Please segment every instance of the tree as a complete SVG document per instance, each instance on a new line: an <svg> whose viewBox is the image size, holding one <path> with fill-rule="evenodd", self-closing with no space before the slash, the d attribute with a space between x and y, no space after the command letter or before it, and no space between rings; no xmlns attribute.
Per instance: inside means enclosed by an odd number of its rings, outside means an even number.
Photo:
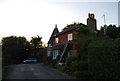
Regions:
<svg viewBox="0 0 120 81"><path fill-rule="evenodd" d="M11 36L10 37L6 37L2 39L2 48L3 60L3 64L7 65L8 64L16 63L20 63L22 60L26 58L26 45L27 41L25 37L21 37Z"/></svg>
<svg viewBox="0 0 120 81"><path fill-rule="evenodd" d="M42 40L41 42L42 38L42 36L41 38L38 34L35 38L35 36L31 37L31 41L30 41L33 47L36 48L40 48L42 45Z"/></svg>
<svg viewBox="0 0 120 81"><path fill-rule="evenodd" d="M90 31L87 27L80 26L77 30L76 33L76 37L77 35L76 40L76 45L75 45L78 52L78 53L79 60L82 60L87 61L88 60L87 55L88 57L88 46L91 41L95 36L95 32Z"/></svg>
<svg viewBox="0 0 120 81"><path fill-rule="evenodd" d="M37 58L41 60L43 60L43 58L45 54L46 50L44 46L41 45L43 45L42 38L43 37L41 37L37 35L38 36L31 37L31 39L30 43L32 47L32 55L30 56Z"/></svg>
<svg viewBox="0 0 120 81"><path fill-rule="evenodd" d="M106 24L106 35L110 37L111 38L115 39L116 38L120 38L120 25L119 27L115 27L117 26L115 25L110 24L110 25L107 26ZM104 33L104 30L105 26L103 27L101 27L100 31Z"/></svg>
<svg viewBox="0 0 120 81"><path fill-rule="evenodd" d="M32 46L28 40L26 43L26 59L31 57L32 47Z"/></svg>
<svg viewBox="0 0 120 81"><path fill-rule="evenodd" d="M42 44L43 44L41 40L43 38L38 36L36 37L32 37L32 38L30 42L24 37L18 36L20 37L14 36L10 36L8 37L4 37L2 40L2 55L3 53L2 57L3 61L3 65L7 65L15 63L20 63L25 59L32 57L34 57L43 59L43 57L45 57L46 50L45 47L42 46Z"/></svg>
<svg viewBox="0 0 120 81"><path fill-rule="evenodd" d="M61 30L64 31L64 30L70 28L68 27L74 26L78 24L80 24L75 22L71 24L66 24L68 25Z"/></svg>
<svg viewBox="0 0 120 81"><path fill-rule="evenodd" d="M106 33L109 37L113 38L117 38L118 33L117 29L115 25L109 25L106 30Z"/></svg>

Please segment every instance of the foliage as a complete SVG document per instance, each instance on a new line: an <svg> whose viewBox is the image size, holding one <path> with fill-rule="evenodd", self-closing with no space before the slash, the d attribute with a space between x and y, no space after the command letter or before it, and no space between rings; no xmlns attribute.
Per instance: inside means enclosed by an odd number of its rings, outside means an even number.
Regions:
<svg viewBox="0 0 120 81"><path fill-rule="evenodd" d="M115 38L113 39L118 38L120 38L120 27L116 27L116 25L110 25L112 24L108 25L109 26L105 25L103 28L102 26L100 31L103 32L104 32L104 27L106 30L106 35L107 35L111 38Z"/></svg>
<svg viewBox="0 0 120 81"><path fill-rule="evenodd" d="M59 61L60 57L60 55L58 55L56 59L57 63Z"/></svg>
<svg viewBox="0 0 120 81"><path fill-rule="evenodd" d="M2 46L3 62L3 66L6 65L12 64L15 63L20 63L24 60L31 57L35 57L42 60L42 62L45 58L46 51L45 47L42 46L42 40L41 42L42 37L36 36L38 37L32 37L31 41L30 42L24 37L18 36L20 37L14 36L10 36L8 37L4 37L2 40Z"/></svg>
<svg viewBox="0 0 120 81"><path fill-rule="evenodd" d="M78 28L76 32L76 45L75 46L78 52L79 61L80 60L87 60L87 56L88 52L87 53L89 43L96 37L96 35L93 31L92 33L87 27L84 27L82 26Z"/></svg>
<svg viewBox="0 0 120 81"><path fill-rule="evenodd" d="M67 65L68 64L74 61L76 61L77 57L75 56L69 56L66 60Z"/></svg>
<svg viewBox="0 0 120 81"><path fill-rule="evenodd" d="M119 66L120 68L119 64L120 65L120 42L119 38L118 40L114 40L109 39L105 40L99 40L91 42L91 43L88 48L89 48L88 53L89 53L88 58L89 56L88 60L89 64L88 62L89 66L89 72L97 79L119 79L120 75L119 73L120 71Z"/></svg>
<svg viewBox="0 0 120 81"><path fill-rule="evenodd" d="M46 51L45 47L41 46L43 45L42 39L43 38L38 35L36 36L31 37L30 43L31 45L31 56L37 58L41 60L39 61L43 61L45 59L43 59L45 56Z"/></svg>
<svg viewBox="0 0 120 81"><path fill-rule="evenodd" d="M35 37L31 37L31 41L30 41L33 47L36 48L40 48L41 45L42 47L42 42L41 39L43 38L37 35L36 37L34 36Z"/></svg>
<svg viewBox="0 0 120 81"><path fill-rule="evenodd" d="M68 25L61 30L63 31L67 29L72 26L74 26L78 24L80 24L75 22L71 24L66 24Z"/></svg>
<svg viewBox="0 0 120 81"><path fill-rule="evenodd" d="M77 31L77 35L81 35L81 36L85 35L89 35L90 34L90 30L86 27L81 26L77 29L76 33Z"/></svg>
<svg viewBox="0 0 120 81"><path fill-rule="evenodd" d="M10 37L6 37L2 39L2 47L3 61L3 65L6 64L16 63L20 63L21 61L22 60L26 58L26 45L27 41L25 37L21 37L11 36Z"/></svg>
<svg viewBox="0 0 120 81"><path fill-rule="evenodd" d="M5 67L3 68L2 69L2 79L7 79L8 76L12 69L9 67Z"/></svg>
<svg viewBox="0 0 120 81"><path fill-rule="evenodd" d="M77 78L78 79L84 80L82 79L90 80L88 79L92 78L89 72L88 71L88 62L86 61L78 61L78 57L74 56L71 56L67 58L66 61L66 62L62 69L63 71Z"/></svg>
<svg viewBox="0 0 120 81"><path fill-rule="evenodd" d="M28 40L26 43L26 59L31 57L32 50L32 46Z"/></svg>
<svg viewBox="0 0 120 81"><path fill-rule="evenodd" d="M118 28L114 25L109 25L106 30L106 33L109 37L114 38L120 37L119 32L120 34L120 28Z"/></svg>
<svg viewBox="0 0 120 81"><path fill-rule="evenodd" d="M74 75L75 77L80 80L89 80L87 81L92 80L94 81L94 80L91 74L87 71L78 71L80 70L76 71L75 70Z"/></svg>
<svg viewBox="0 0 120 81"><path fill-rule="evenodd" d="M78 68L73 72L74 76L78 79L85 80L91 80L92 78L92 77L88 71L88 62L86 61L80 61L75 63L77 63L77 66L73 68Z"/></svg>
<svg viewBox="0 0 120 81"><path fill-rule="evenodd" d="M52 53L51 55L47 57L46 64L48 64L52 63Z"/></svg>
<svg viewBox="0 0 120 81"><path fill-rule="evenodd" d="M73 56L68 56L70 57L67 57L64 68L63 67L63 71L67 72L68 73L72 73L74 69L77 69L71 66L73 65L71 64L75 63L76 63L77 59L76 61L77 57ZM76 65L77 64L75 64L75 65Z"/></svg>

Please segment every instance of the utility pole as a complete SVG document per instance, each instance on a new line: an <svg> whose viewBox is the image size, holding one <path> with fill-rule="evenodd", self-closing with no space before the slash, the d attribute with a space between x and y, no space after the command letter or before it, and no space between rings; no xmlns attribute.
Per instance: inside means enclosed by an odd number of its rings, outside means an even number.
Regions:
<svg viewBox="0 0 120 81"><path fill-rule="evenodd" d="M106 22L105 15L104 13L102 17L104 18L104 35L106 35Z"/></svg>

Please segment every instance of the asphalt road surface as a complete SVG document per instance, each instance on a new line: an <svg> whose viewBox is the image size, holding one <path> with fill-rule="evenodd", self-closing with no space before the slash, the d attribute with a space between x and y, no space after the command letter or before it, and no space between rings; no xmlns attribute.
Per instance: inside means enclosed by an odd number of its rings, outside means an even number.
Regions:
<svg viewBox="0 0 120 81"><path fill-rule="evenodd" d="M43 65L43 64L38 63L36 64L19 64L13 65L11 66L12 70L10 74L7 79L73 79L71 77L59 71L48 67Z"/></svg>

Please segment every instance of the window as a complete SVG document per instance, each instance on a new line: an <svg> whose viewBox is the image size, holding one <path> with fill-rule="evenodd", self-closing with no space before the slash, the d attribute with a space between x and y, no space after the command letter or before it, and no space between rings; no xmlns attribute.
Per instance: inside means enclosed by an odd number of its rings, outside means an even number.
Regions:
<svg viewBox="0 0 120 81"><path fill-rule="evenodd" d="M70 34L68 34L68 41L72 41L73 40L72 33Z"/></svg>
<svg viewBox="0 0 120 81"><path fill-rule="evenodd" d="M54 50L53 52L53 56L52 59L55 60L59 54L59 50Z"/></svg>
<svg viewBox="0 0 120 81"><path fill-rule="evenodd" d="M55 43L58 43L59 41L59 39L57 37L55 40Z"/></svg>
<svg viewBox="0 0 120 81"><path fill-rule="evenodd" d="M47 56L50 56L51 52L52 51L48 51L47 54Z"/></svg>
<svg viewBox="0 0 120 81"><path fill-rule="evenodd" d="M50 44L48 44L48 47L52 47L52 45Z"/></svg>
<svg viewBox="0 0 120 81"><path fill-rule="evenodd" d="M72 56L72 50L68 51L68 57L71 56Z"/></svg>

